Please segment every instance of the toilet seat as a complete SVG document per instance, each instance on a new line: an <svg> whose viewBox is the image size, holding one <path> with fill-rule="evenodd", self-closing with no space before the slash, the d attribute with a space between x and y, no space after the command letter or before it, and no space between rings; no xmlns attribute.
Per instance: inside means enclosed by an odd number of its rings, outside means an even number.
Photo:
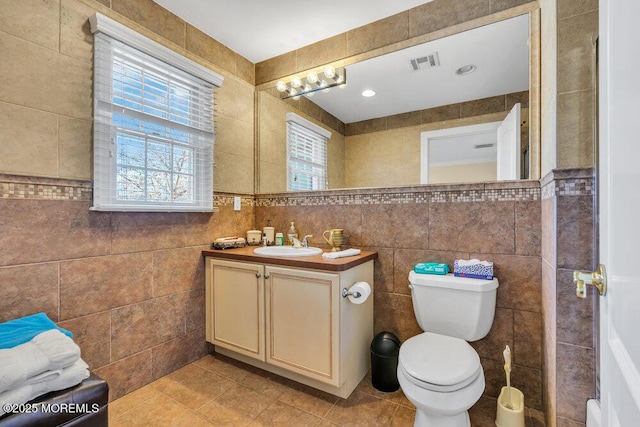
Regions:
<svg viewBox="0 0 640 427"><path fill-rule="evenodd" d="M399 357L399 366L406 375L407 379L419 387L434 391L447 392L455 391L465 387L474 381L482 370L479 357L475 350L465 341L461 339L433 333L426 332L408 339L401 347Z"/></svg>

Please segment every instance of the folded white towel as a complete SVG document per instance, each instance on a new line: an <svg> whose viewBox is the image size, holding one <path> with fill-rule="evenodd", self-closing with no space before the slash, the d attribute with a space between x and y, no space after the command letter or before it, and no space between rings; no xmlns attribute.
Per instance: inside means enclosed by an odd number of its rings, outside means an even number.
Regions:
<svg viewBox="0 0 640 427"><path fill-rule="evenodd" d="M322 255L324 258L335 259L343 257L346 257L358 255L361 253L361 249L348 249L343 251L331 252L323 253Z"/></svg>
<svg viewBox="0 0 640 427"><path fill-rule="evenodd" d="M29 384L24 384L10 390L0 393L0 416L4 414L7 408L5 405L21 405L37 397L52 391L62 390L73 386L80 383L90 375L87 364L81 359L77 359L75 363L68 367L61 370L59 375L51 377L47 380Z"/></svg>
<svg viewBox="0 0 640 427"><path fill-rule="evenodd" d="M47 371L53 371L71 366L80 356L80 348L74 343L72 339L55 328L41 333L28 342L9 349L0 349L0 393L20 385L29 379Z"/></svg>

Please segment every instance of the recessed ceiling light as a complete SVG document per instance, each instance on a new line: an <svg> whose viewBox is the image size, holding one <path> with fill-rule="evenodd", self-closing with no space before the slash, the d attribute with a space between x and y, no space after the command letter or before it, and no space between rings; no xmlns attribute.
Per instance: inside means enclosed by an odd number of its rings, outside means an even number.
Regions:
<svg viewBox="0 0 640 427"><path fill-rule="evenodd" d="M456 74L461 75L467 75L475 71L477 67L474 65L470 64L459 68L459 69L456 70Z"/></svg>
<svg viewBox="0 0 640 427"><path fill-rule="evenodd" d="M375 91L370 89L367 89L363 91L362 94L363 97L372 97L376 95L376 93Z"/></svg>

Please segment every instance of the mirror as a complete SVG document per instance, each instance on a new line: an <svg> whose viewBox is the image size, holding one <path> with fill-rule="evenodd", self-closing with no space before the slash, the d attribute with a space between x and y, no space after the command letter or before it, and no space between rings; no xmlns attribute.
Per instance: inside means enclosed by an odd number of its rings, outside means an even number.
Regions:
<svg viewBox="0 0 640 427"><path fill-rule="evenodd" d="M347 82L345 89L333 88L326 93L317 92L311 97L282 100L273 86L258 92L258 154L257 193L286 192L286 112L294 112L315 122L332 132L328 144L328 189L421 185L421 135L426 132L502 121L514 105L521 104L520 153L516 153L521 179L538 179L528 171L537 170L538 159L531 154L539 151L537 136L529 137L529 93L538 93L537 87L530 91L532 78L529 69L531 58L529 43L530 26L529 15L525 14L393 52L346 66ZM453 152L445 154L451 164L467 162L473 154L463 153L452 145ZM376 96L367 98L360 94L366 89L374 89ZM461 155L459 160L454 159L456 151ZM478 181L487 181L485 176Z"/></svg>

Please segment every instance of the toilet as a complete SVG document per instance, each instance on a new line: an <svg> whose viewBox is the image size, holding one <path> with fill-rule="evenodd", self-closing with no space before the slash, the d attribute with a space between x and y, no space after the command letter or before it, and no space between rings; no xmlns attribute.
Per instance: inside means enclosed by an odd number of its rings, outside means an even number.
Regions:
<svg viewBox="0 0 640 427"><path fill-rule="evenodd" d="M488 334L494 319L498 281L457 277L451 274L441 275L417 274L412 270L408 276L416 319L424 332L407 340L400 347L397 373L400 386L405 395L416 407L415 427L470 427L468 411L480 398L485 388L484 374L478 354L468 342L479 340Z"/></svg>

